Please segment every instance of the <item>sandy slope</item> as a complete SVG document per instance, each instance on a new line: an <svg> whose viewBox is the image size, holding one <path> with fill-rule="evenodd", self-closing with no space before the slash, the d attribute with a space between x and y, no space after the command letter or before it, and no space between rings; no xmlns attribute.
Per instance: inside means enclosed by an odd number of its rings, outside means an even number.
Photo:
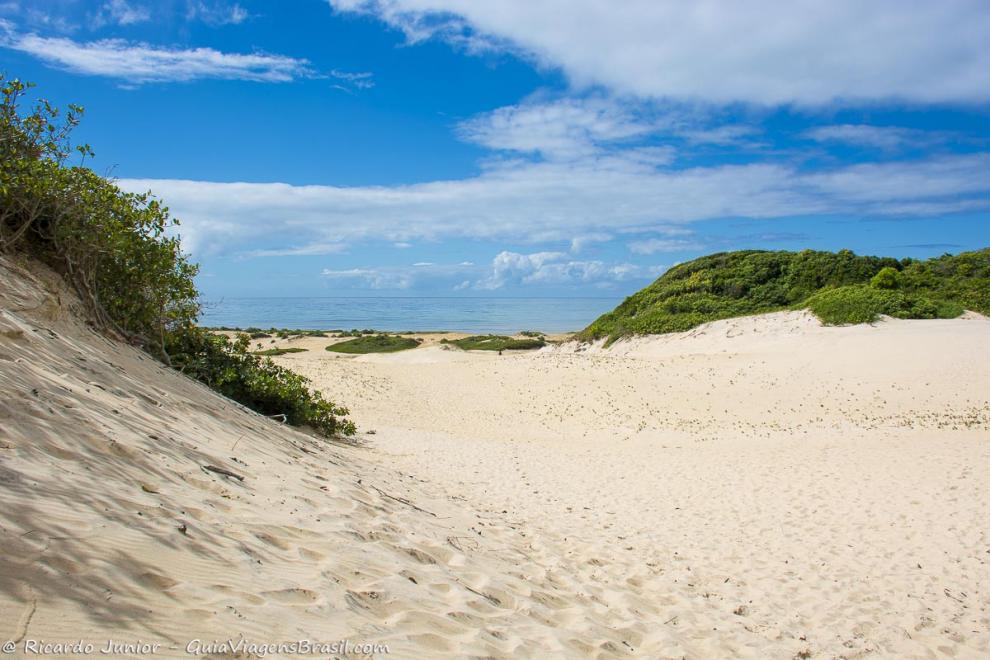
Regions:
<svg viewBox="0 0 990 660"><path fill-rule="evenodd" d="M429 349L342 361L328 361L317 349L282 359L335 395L347 397L361 426L378 431L370 443L381 464L399 467L528 537L541 564L563 566L580 581L562 583L580 593L580 583L601 589L600 598L630 631L628 641L643 655L791 657L804 651L823 657L956 655L971 658L990 654L990 368L985 358L990 321L974 315L954 321L887 321L871 326L824 328L807 313L784 313L713 323L688 333L623 342L607 350L571 345L538 353L498 357ZM581 608L570 602L563 610L576 615Z"/></svg>
<svg viewBox="0 0 990 660"><path fill-rule="evenodd" d="M735 320L675 336L574 353L574 346L533 354L467 354L434 346L388 356L342 358L321 349L326 340L306 339L314 350L280 358L350 405L366 434L360 447L330 446L241 409L137 353L96 336L70 316L71 298L53 283L2 263L0 269L0 639L149 640L165 644L161 652L182 657L187 641L243 637L254 643L339 640L388 643L395 657L496 656L789 657L983 655L990 653L990 531L990 370L985 359L990 322L980 319L824 329L800 314ZM243 474L244 482L201 469L206 464Z"/></svg>

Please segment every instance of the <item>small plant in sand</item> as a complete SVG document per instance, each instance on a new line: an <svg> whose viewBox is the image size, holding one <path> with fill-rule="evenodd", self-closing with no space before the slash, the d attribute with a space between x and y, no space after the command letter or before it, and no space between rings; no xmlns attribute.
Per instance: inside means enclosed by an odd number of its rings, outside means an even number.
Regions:
<svg viewBox="0 0 990 660"><path fill-rule="evenodd" d="M253 353L256 355L269 357L304 352L305 352L309 349L298 347L287 347L285 348L273 348L262 350L258 350Z"/></svg>
<svg viewBox="0 0 990 660"><path fill-rule="evenodd" d="M443 341L445 343L456 346L464 350L485 350L492 351L515 350L531 350L541 348L547 344L543 337L520 339L499 335L487 335L483 336L471 336L460 339Z"/></svg>
<svg viewBox="0 0 990 660"><path fill-rule="evenodd" d="M376 335L365 335L345 341L328 345L325 350L334 352L352 354L383 353L394 352L416 348L422 341L416 338L406 337L394 335L378 334Z"/></svg>

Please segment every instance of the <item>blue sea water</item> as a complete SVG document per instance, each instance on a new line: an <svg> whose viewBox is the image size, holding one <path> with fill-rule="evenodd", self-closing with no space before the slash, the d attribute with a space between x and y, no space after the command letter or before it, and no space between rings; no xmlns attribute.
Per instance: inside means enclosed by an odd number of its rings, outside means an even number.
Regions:
<svg viewBox="0 0 990 660"><path fill-rule="evenodd" d="M302 297L296 298L225 298L221 300L205 301L200 320L200 325L209 326L309 329L371 329L389 331L407 331L443 330L455 332L508 334L524 330L536 330L548 333L564 332L580 330L602 314L614 308L622 299L618 297L598 298L477 298L409 297Z"/></svg>

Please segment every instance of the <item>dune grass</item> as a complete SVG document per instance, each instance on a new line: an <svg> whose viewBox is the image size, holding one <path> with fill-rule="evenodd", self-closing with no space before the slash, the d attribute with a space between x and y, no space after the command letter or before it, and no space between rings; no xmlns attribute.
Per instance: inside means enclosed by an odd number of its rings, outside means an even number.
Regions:
<svg viewBox="0 0 990 660"><path fill-rule="evenodd" d="M366 335L327 346L327 351L351 354L385 353L394 352L416 348L421 342L414 338L382 334Z"/></svg>
<svg viewBox="0 0 990 660"><path fill-rule="evenodd" d="M442 343L454 345L464 350L487 350L491 351L510 350L531 350L541 348L547 344L542 337L536 338L516 339L511 337L498 335L486 335L484 336L472 336L455 340L442 340Z"/></svg>

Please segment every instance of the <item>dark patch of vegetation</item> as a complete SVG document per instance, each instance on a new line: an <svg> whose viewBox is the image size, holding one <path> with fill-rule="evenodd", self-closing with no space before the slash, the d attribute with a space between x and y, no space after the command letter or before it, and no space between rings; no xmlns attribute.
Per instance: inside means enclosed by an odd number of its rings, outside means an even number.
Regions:
<svg viewBox="0 0 990 660"><path fill-rule="evenodd" d="M264 356L268 356L268 357L301 352L306 352L308 349L296 347L290 347L286 348L274 348L256 351L253 352L254 355Z"/></svg>
<svg viewBox="0 0 990 660"><path fill-rule="evenodd" d="M538 338L516 339L511 337L498 335L487 335L483 336L472 336L455 340L441 340L441 342L453 345L465 350L487 350L491 351L514 350L529 350L541 348L547 344L542 336Z"/></svg>
<svg viewBox="0 0 990 660"><path fill-rule="evenodd" d="M920 295L860 284L824 290L812 296L805 302L805 306L825 323L831 325L865 323L873 322L881 315L907 319L955 318L965 311L961 305L952 301L936 300Z"/></svg>
<svg viewBox="0 0 990 660"><path fill-rule="evenodd" d="M521 336L535 338L544 338L546 334L538 331L524 330L519 333Z"/></svg>
<svg viewBox="0 0 990 660"><path fill-rule="evenodd" d="M366 335L327 346L326 350L335 352L353 354L379 353L394 352L416 348L421 343L418 339L394 335L379 334L375 335Z"/></svg>
<svg viewBox="0 0 990 660"><path fill-rule="evenodd" d="M328 332L331 333L338 331L324 331L320 330L273 328L265 330L255 327L242 328L223 326L203 328L210 331L225 331L242 332L247 334L253 339L275 337L282 339L308 337L315 337L324 338L329 336Z"/></svg>
<svg viewBox="0 0 990 660"><path fill-rule="evenodd" d="M311 390L308 379L290 370L275 364L268 358L249 353L247 349L250 341L248 335L241 333L235 341L193 326L185 332L168 334L167 348L177 369L202 382L218 392L262 414L271 416L285 414L287 423L297 426L309 427L326 436L352 435L356 432L355 424L346 418L348 410L325 399L320 392Z"/></svg>
<svg viewBox="0 0 990 660"><path fill-rule="evenodd" d="M922 260L859 256L846 249L835 253L806 250L799 252L741 251L709 255L672 268L646 288L629 297L614 310L603 315L577 336L583 340L607 337L609 342L630 334L656 334L684 331L713 320L791 309L809 309L828 324L870 322L882 313L901 318L944 318L957 316L965 309L990 314L990 249Z"/></svg>
<svg viewBox="0 0 990 660"><path fill-rule="evenodd" d="M365 329L361 330L357 329L353 329L348 331L343 330L339 331L334 335L337 337L360 337L370 335L384 334L371 329Z"/></svg>
<svg viewBox="0 0 990 660"><path fill-rule="evenodd" d="M123 193L114 183L83 166L84 159L93 155L88 145L72 147L69 136L84 112L80 106L70 106L63 119L61 111L42 99L25 110L20 105L30 85L0 77L0 252L20 252L50 265L72 286L87 307L93 326L145 350L184 373L203 382L220 393L266 415L284 414L290 424L311 427L326 435L354 434L354 425L346 419L347 412L309 388L309 380L247 351L250 338L245 333L235 341L195 326L200 307L193 279L198 267L187 260L174 233L178 223L152 194ZM67 164L72 153L80 156L80 165Z"/></svg>

